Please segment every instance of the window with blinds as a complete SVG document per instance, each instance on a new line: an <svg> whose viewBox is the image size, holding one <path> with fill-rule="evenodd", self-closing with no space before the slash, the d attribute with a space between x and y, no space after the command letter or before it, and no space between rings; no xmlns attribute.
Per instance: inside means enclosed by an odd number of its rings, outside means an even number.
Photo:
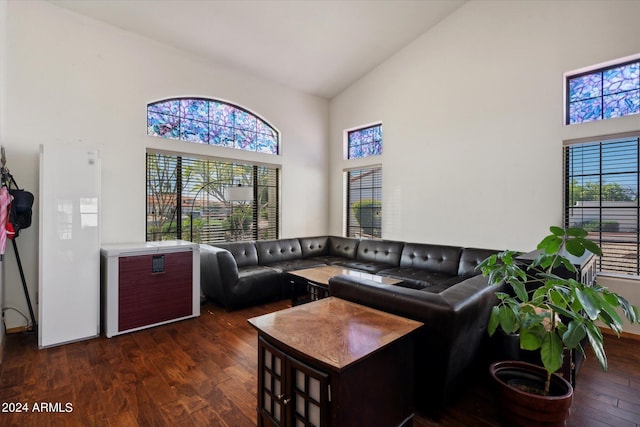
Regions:
<svg viewBox="0 0 640 427"><path fill-rule="evenodd" d="M274 239L279 237L279 168L235 163L213 160L208 160L156 153L147 153L146 166L147 210L146 233L147 241L179 239L200 243L213 243L231 241Z"/></svg>
<svg viewBox="0 0 640 427"><path fill-rule="evenodd" d="M599 244L604 252L599 262L599 271L636 275L640 274L639 256L640 242L640 207L637 190L640 186L639 159L640 138L634 135L633 137L571 145L564 147L565 167L565 211L564 216L565 226L579 226L589 231L589 238Z"/></svg>
<svg viewBox="0 0 640 427"><path fill-rule="evenodd" d="M382 168L378 166L347 171L345 175L346 179L346 190L347 210L346 214L347 222L346 233L348 237L377 238L381 238L382 218Z"/></svg>

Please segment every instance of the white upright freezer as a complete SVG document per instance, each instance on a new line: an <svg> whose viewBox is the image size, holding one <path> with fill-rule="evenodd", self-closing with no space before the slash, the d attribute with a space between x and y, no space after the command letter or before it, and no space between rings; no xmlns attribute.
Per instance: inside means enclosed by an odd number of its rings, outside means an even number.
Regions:
<svg viewBox="0 0 640 427"><path fill-rule="evenodd" d="M40 145L39 208L39 252L38 345L42 348L98 336L100 331L100 209L101 163L98 150L76 146Z"/></svg>

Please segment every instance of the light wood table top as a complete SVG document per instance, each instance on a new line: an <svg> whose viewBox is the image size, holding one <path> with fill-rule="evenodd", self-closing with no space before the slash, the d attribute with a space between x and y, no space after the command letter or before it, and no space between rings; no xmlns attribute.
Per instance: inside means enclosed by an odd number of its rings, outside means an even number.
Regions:
<svg viewBox="0 0 640 427"><path fill-rule="evenodd" d="M320 300L260 316L248 319L248 322L260 332L287 346L335 369L341 370L360 359L374 353L400 338L419 328L422 323L333 297Z"/></svg>
<svg viewBox="0 0 640 427"><path fill-rule="evenodd" d="M402 282L401 280L372 274L338 266L322 266L290 271L289 270L288 274L300 277L315 283L328 286L329 279L339 275L349 275L363 278L375 281L384 284L396 284Z"/></svg>

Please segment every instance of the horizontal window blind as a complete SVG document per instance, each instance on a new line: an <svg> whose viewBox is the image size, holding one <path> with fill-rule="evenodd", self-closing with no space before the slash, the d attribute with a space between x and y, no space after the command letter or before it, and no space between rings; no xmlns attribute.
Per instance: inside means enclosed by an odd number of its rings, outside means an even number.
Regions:
<svg viewBox="0 0 640 427"><path fill-rule="evenodd" d="M599 262L599 271L636 275L640 274L639 252L640 246L640 208L638 196L638 189L640 185L639 160L639 150L640 140L637 136L619 139L571 145L565 147L565 226L579 226L589 231L589 238L599 244L604 253Z"/></svg>
<svg viewBox="0 0 640 427"><path fill-rule="evenodd" d="M352 170L346 172L347 202L347 237L381 238L382 218L382 168L379 166L374 167Z"/></svg>
<svg viewBox="0 0 640 427"><path fill-rule="evenodd" d="M216 160L207 160L155 153L147 153L147 240L183 239L199 243L212 243L230 241L272 239L279 238L279 169L272 167L225 162ZM229 188L241 186L250 188L251 196L246 200L232 200L229 196Z"/></svg>

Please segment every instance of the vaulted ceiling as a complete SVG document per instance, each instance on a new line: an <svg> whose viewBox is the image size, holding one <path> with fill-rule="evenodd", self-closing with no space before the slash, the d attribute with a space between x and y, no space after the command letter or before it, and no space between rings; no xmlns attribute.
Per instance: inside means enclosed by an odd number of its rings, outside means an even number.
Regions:
<svg viewBox="0 0 640 427"><path fill-rule="evenodd" d="M195 54L206 60L237 69L309 93L330 99L459 8L467 0L127 0L49 0L55 5Z"/></svg>

